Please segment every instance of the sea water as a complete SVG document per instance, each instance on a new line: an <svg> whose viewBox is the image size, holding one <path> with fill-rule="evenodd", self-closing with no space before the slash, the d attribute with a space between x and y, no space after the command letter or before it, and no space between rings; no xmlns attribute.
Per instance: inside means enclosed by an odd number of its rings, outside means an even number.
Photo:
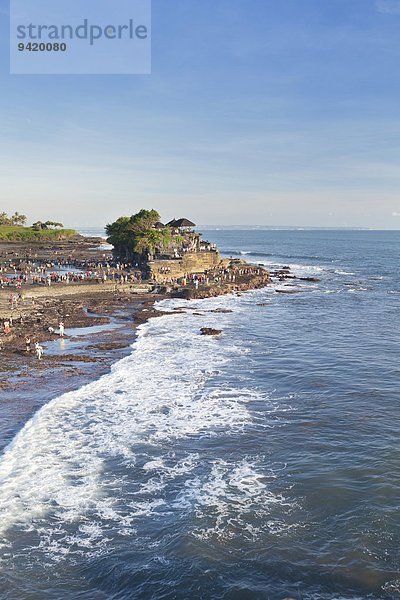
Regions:
<svg viewBox="0 0 400 600"><path fill-rule="evenodd" d="M398 598L400 594L399 555L399 345L400 283L398 255L400 232L356 231L212 231L205 235L228 255L268 267L289 266L294 274L320 281L287 280L256 291L197 301L162 300L158 307L170 313L141 325L131 355L114 364L110 373L80 389L51 400L29 421L0 455L0 600L78 600L179 599L279 600L288 596L312 600L320 599ZM198 333L202 326L224 330L220 337L204 337ZM283 295L276 290L297 292Z"/></svg>

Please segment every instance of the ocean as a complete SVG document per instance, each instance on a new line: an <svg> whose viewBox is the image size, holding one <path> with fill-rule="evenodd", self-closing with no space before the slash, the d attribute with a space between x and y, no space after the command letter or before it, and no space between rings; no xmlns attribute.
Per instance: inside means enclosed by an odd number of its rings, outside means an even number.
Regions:
<svg viewBox="0 0 400 600"><path fill-rule="evenodd" d="M298 231L207 231L204 236L217 244L224 254L267 266L289 266L294 274L321 281L286 280L257 291L197 301L162 300L159 307L172 313L141 325L130 355L115 363L110 373L80 389L50 400L29 420L0 456L0 600L262 600L303 599L344 600L400 598L399 552L399 485L400 481L399 400L400 231ZM199 328L205 326L224 330L220 337L200 337ZM276 293L277 288L298 293Z"/></svg>

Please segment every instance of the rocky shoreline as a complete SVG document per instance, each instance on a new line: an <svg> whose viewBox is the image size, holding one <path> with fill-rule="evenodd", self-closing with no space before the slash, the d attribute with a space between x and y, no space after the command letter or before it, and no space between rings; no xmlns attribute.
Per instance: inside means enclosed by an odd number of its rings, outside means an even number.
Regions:
<svg viewBox="0 0 400 600"><path fill-rule="evenodd" d="M287 269L270 273L260 266L256 267L238 259L222 259L217 273L209 273L210 281L199 284L192 280L176 285L163 285L149 281L123 282L93 280L45 285L22 285L19 289L9 285L0 289L1 348L0 379L1 403L8 404L23 405L23 411L16 413L10 423L3 423L3 429L8 427L4 440L10 439L21 425L42 405L55 396L76 389L108 372L114 362L130 353L130 347L135 340L137 327L149 319L168 314L156 309L153 304L164 298L200 299L257 289L292 276ZM8 244L0 245L0 261L4 264L11 259L27 260L28 256L44 261L52 259L65 260L77 257L81 260L95 260L107 259L104 249L99 247L99 240L51 243L34 249L23 244L16 245ZM44 346L43 360L36 359L33 345L37 341ZM61 320L65 325L65 337L61 340L56 330ZM8 334L4 330L4 322L13 314L13 321ZM26 338L31 340L30 353L26 348ZM17 305L11 306L10 296L16 298Z"/></svg>
<svg viewBox="0 0 400 600"><path fill-rule="evenodd" d="M109 265L113 258L110 250L104 250L102 238L85 238L77 236L71 239L36 243L28 242L4 243L0 245L1 286L0 291L0 342L3 367L7 357L26 359L26 338L30 339L32 348L35 342L45 343L54 339L59 323L63 322L66 331L77 328L86 328L109 322L109 318L123 307L132 313L128 320L133 323L138 320L138 313L145 304L146 318L150 316L149 306L161 298L178 297L185 299L206 298L263 287L272 282L270 275L263 267L255 267L237 259L222 259L216 270L208 272L206 281L198 281L194 278L167 284L135 278L128 269L118 265L118 275L110 276L110 268L97 269L96 265ZM68 278L54 277L50 280L52 269L58 272L80 265L75 272L90 269L94 276L76 280L68 274ZM0 387L5 384L0 376Z"/></svg>

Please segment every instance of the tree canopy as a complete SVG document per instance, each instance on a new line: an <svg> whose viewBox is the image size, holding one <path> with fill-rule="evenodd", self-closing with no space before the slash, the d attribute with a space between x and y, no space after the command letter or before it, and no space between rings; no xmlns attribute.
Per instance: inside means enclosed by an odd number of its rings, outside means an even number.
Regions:
<svg viewBox="0 0 400 600"><path fill-rule="evenodd" d="M143 254L147 250L152 250L162 242L166 242L170 237L170 232L169 227L159 231L154 228L155 224L160 221L160 215L155 209L149 210L143 209L130 217L121 217L114 222L106 225L106 231L108 236L107 241L113 245L117 251L124 254L129 253Z"/></svg>
<svg viewBox="0 0 400 600"><path fill-rule="evenodd" d="M48 221L44 222L38 221L34 223L33 222L32 228L37 231L41 230L45 230L53 228L62 228L64 224L57 222Z"/></svg>
<svg viewBox="0 0 400 600"><path fill-rule="evenodd" d="M22 227L26 225L27 219L25 215L16 212L11 216L9 217L6 212L0 212L0 226L17 227ZM63 224L58 222L48 221L44 222L38 221L32 224L32 228L36 231L45 230L55 228L62 228Z"/></svg>
<svg viewBox="0 0 400 600"><path fill-rule="evenodd" d="M1 212L0 215L0 225L3 226L24 226L27 220L26 216L17 212L16 212L10 217L9 218L6 212Z"/></svg>

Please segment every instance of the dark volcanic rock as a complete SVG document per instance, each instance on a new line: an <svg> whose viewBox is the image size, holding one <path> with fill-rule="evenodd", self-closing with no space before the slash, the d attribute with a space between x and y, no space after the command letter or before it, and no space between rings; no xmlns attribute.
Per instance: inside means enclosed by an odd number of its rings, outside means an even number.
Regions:
<svg viewBox="0 0 400 600"><path fill-rule="evenodd" d="M96 349L102 351L108 351L112 350L125 348L131 345L131 340L126 342L117 343L113 342L96 344L97 345L89 345L88 344L87 349Z"/></svg>
<svg viewBox="0 0 400 600"><path fill-rule="evenodd" d="M141 310L141 312L132 314L132 318L134 319L135 324L142 324L146 322L151 318L155 318L163 316L172 316L178 314L187 314L186 311L173 311L169 312L165 311L161 311L151 307L147 308Z"/></svg>
<svg viewBox="0 0 400 600"><path fill-rule="evenodd" d="M321 280L317 278L313 277L300 277L299 279L302 281L316 282L320 282Z"/></svg>
<svg viewBox="0 0 400 600"><path fill-rule="evenodd" d="M204 327L200 329L201 333L201 335L219 335L221 334L223 330L218 330L211 328Z"/></svg>

